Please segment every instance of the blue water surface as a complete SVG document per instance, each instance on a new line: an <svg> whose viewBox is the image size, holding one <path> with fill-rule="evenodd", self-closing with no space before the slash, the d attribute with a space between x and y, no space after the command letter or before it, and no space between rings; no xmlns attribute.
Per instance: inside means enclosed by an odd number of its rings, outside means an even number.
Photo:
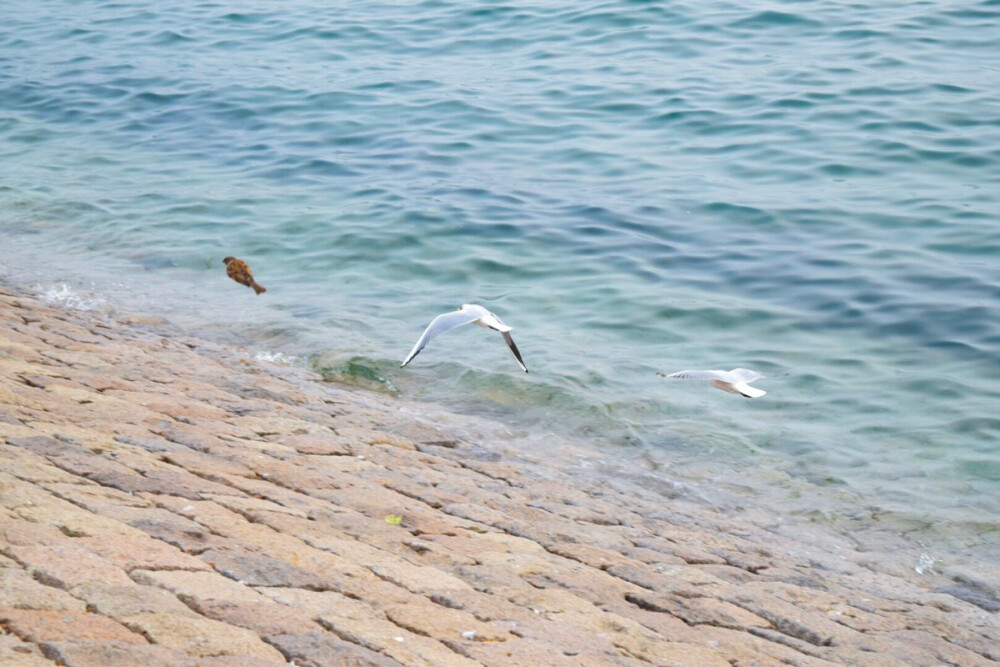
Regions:
<svg viewBox="0 0 1000 667"><path fill-rule="evenodd" d="M1000 516L1000 4L996 0L947 2L650 2L641 0L510 2L435 0L416 2L79 2L49 0L8 5L0 30L0 268L6 281L47 286L66 283L124 306L166 314L203 333L244 338L312 365L337 380L502 418L518 428L559 430L601 447L643 448L664 462L775 467L791 477L862 494L871 502L938 522L969 523L981 539L996 539ZM497 335L470 327L433 342L406 370L397 366L432 316L468 302L482 303L509 324L532 374L522 374ZM766 396L751 402L701 384L663 379L656 372L741 366L764 371ZM220 259L228 254L246 258L269 291L260 297L226 279Z"/></svg>

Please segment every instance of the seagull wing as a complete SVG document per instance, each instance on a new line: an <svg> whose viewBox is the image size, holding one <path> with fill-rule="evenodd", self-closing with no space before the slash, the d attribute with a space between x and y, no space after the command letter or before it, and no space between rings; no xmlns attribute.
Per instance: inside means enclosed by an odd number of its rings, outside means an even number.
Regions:
<svg viewBox="0 0 1000 667"><path fill-rule="evenodd" d="M737 382L730 385L744 397L751 398L757 398L766 394L765 391L751 386L744 382Z"/></svg>
<svg viewBox="0 0 1000 667"><path fill-rule="evenodd" d="M485 310L480 307L475 306L484 312L479 318L479 325L504 333L511 331L513 328L505 324L494 314Z"/></svg>
<svg viewBox="0 0 1000 667"><path fill-rule="evenodd" d="M765 376L758 372L753 370L742 368L737 368L730 371L730 375L737 379L738 381L747 383L765 377Z"/></svg>
<svg viewBox="0 0 1000 667"><path fill-rule="evenodd" d="M529 373L521 357L520 353L511 336L507 331L503 331L502 335L507 345L513 354L518 363L525 373Z"/></svg>
<svg viewBox="0 0 1000 667"><path fill-rule="evenodd" d="M457 327L471 323L479 318L479 314L460 311L453 311L438 316L429 324L400 367L405 367L429 342L439 335Z"/></svg>

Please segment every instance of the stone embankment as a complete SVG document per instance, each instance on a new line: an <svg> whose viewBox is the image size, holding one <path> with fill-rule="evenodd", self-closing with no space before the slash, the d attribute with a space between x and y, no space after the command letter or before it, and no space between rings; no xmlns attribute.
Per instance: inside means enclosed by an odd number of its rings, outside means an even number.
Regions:
<svg viewBox="0 0 1000 667"><path fill-rule="evenodd" d="M491 443L452 438L447 427L396 409L391 400L324 384L305 370L262 365L216 345L165 334L147 321L52 309L20 293L0 292L0 664L96 666L435 665L906 665L985 665L1000 660L997 614L919 585L917 578L869 569L843 541L795 543L707 506L598 477L573 477L514 455L501 457Z"/></svg>

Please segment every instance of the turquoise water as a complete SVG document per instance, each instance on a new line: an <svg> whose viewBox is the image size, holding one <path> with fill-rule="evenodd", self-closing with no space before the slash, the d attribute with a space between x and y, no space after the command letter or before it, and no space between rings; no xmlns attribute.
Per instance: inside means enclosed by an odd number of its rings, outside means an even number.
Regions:
<svg viewBox="0 0 1000 667"><path fill-rule="evenodd" d="M0 269L4 280L167 315L204 334L250 337L263 349L292 356L342 381L501 418L519 429L554 429L608 447L623 444L653 454L664 464L765 465L819 485L865 494L876 505L920 514L929 521L974 522L995 539L1000 513L1000 2L728 2L556 1L501 4L452 0L389 3L291 2L47 2L8 6L0 32ZM508 323L532 374L524 376L495 334L470 327L433 342L406 370L397 366L432 316L468 302L481 303ZM767 397L749 402L702 384L665 380L656 372L741 366L761 370ZM226 279L220 259L230 254L246 258L269 292L260 297Z"/></svg>

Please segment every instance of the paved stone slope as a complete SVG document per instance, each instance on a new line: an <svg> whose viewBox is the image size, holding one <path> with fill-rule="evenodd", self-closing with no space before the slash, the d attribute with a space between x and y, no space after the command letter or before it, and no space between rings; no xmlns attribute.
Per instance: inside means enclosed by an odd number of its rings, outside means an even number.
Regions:
<svg viewBox="0 0 1000 667"><path fill-rule="evenodd" d="M161 335L140 318L120 320L48 308L24 296L0 289L0 627L0 664L96 666L439 665L985 665L1000 660L998 614L919 586L914 578L858 566L859 555L834 538L795 543L696 503L616 481L566 475L516 456L500 456L490 443L455 440L444 427L401 415L391 401L322 384L304 370L267 368L209 344Z"/></svg>

